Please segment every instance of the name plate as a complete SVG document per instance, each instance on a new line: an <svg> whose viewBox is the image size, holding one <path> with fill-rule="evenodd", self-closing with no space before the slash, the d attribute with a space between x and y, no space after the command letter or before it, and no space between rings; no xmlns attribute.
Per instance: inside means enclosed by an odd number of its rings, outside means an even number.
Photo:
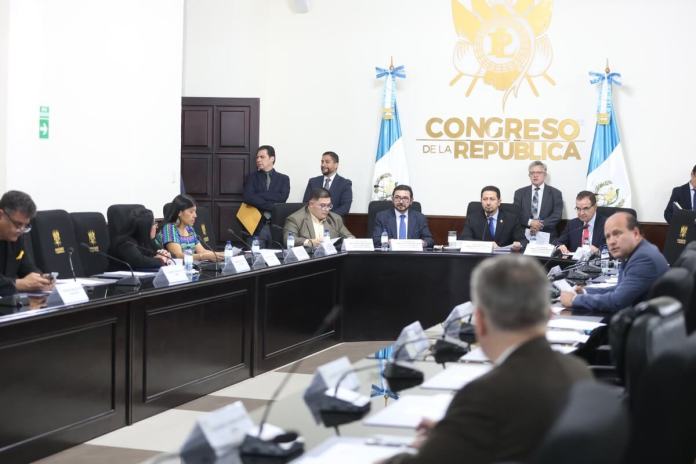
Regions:
<svg viewBox="0 0 696 464"><path fill-rule="evenodd" d="M486 241L458 241L460 245L460 251L466 253L476 253L489 254L493 253L494 242Z"/></svg>
<svg viewBox="0 0 696 464"><path fill-rule="evenodd" d="M53 298L49 297L49 301L53 304L62 304L67 305L83 303L89 301L88 297L82 286L79 282L71 281L56 286L54 292ZM60 298L60 302L56 301Z"/></svg>
<svg viewBox="0 0 696 464"><path fill-rule="evenodd" d="M242 254L240 255L234 256L226 262L222 270L223 274L234 274L239 273L246 272L251 270L249 265L244 255Z"/></svg>
<svg viewBox="0 0 696 464"><path fill-rule="evenodd" d="M261 255L263 256L264 260L269 267L276 266L280 265L281 264L276 254L273 250L261 250Z"/></svg>
<svg viewBox="0 0 696 464"><path fill-rule="evenodd" d="M248 432L253 428L253 424L241 401L237 402L201 416L197 421L193 429L184 443L180 451L181 457L188 457L183 462L214 462L214 457L220 457L227 454L232 450L240 446ZM208 461L200 458L208 458Z"/></svg>
<svg viewBox="0 0 696 464"><path fill-rule="evenodd" d="M529 256L546 257L551 257L557 247L553 246L555 245L534 243L531 242L527 244L525 249L524 254Z"/></svg>
<svg viewBox="0 0 696 464"><path fill-rule="evenodd" d="M325 239L314 251L314 256L319 257L333 255L337 254L337 251L332 242Z"/></svg>
<svg viewBox="0 0 696 464"><path fill-rule="evenodd" d="M159 288L177 284L185 283L189 282L189 278L186 273L184 266L174 265L169 266L164 266L160 267L158 272L153 281L153 285L155 288Z"/></svg>
<svg viewBox="0 0 696 464"><path fill-rule="evenodd" d="M350 252L351 251L374 251L374 243L372 239L364 239L350 238L346 238L343 242L342 247L342 251Z"/></svg>
<svg viewBox="0 0 696 464"><path fill-rule="evenodd" d="M310 258L306 250L303 246L297 246L288 250L287 255L285 258L285 263L299 262L302 261L309 260Z"/></svg>
<svg viewBox="0 0 696 464"><path fill-rule="evenodd" d="M418 239L395 239L390 242L391 251L423 251L423 244L422 240Z"/></svg>

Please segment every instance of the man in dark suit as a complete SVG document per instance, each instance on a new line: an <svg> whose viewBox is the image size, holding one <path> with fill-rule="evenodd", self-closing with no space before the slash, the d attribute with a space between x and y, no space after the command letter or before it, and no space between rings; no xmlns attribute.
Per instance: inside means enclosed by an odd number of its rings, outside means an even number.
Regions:
<svg viewBox="0 0 696 464"><path fill-rule="evenodd" d="M289 195L290 189L290 181L288 176L277 172L274 168L276 157L274 148L269 145L262 145L256 151L256 163L257 171L248 175L245 180L243 200L244 202L257 208L263 214L254 235L267 244L271 244L270 221L272 208L275 203L285 203Z"/></svg>
<svg viewBox="0 0 696 464"><path fill-rule="evenodd" d="M460 236L460 240L471 240L494 241L496 247L511 245L513 250L518 250L525 246L527 241L524 235L524 229L520 222L520 215L500 209L501 201L500 190L494 186L485 186L481 192L481 204L483 211L466 218L465 226Z"/></svg>
<svg viewBox="0 0 696 464"><path fill-rule="evenodd" d="M331 238L350 238L354 235L346 228L341 217L332 212L332 200L329 191L320 187L311 192L308 205L288 216L284 226L284 242L287 243L288 233L293 233L296 244L313 248L319 246L324 237L324 232L328 230Z"/></svg>
<svg viewBox="0 0 696 464"><path fill-rule="evenodd" d="M0 199L0 296L12 295L17 292L46 291L53 289L53 282L42 275L28 255L23 236L31 230L30 222L36 212L36 205L28 194L18 191L8 191Z"/></svg>
<svg viewBox="0 0 696 464"><path fill-rule="evenodd" d="M683 185L674 188L664 212L664 217L667 223L670 223L674 211L675 203L677 203L681 209L690 210L696 210L696 164L691 171L691 177L690 181Z"/></svg>
<svg viewBox="0 0 696 464"><path fill-rule="evenodd" d="M541 231L550 234L549 244L557 237L556 227L562 216L563 206L562 193L557 189L545 183L548 168L542 161L534 161L529 165L528 174L531 181L531 185L516 190L514 194L514 203L519 209L521 213L520 218L522 224L530 229L531 234Z"/></svg>
<svg viewBox="0 0 696 464"><path fill-rule="evenodd" d="M373 230L373 240L376 247L381 244L381 233L386 230L388 235L389 239L422 239L424 247L428 248L434 246L434 241L428 226L427 219L423 214L410 208L413 201L413 192L410 186L406 185L399 185L394 188L392 195L393 209L381 211L376 215Z"/></svg>
<svg viewBox="0 0 696 464"><path fill-rule="evenodd" d="M575 209L577 217L567 222L566 227L554 244L558 246L560 251L565 254L573 252L586 241L590 244L591 254L598 254L602 246L606 245L604 231L605 217L597 213L597 202L595 194L589 191L580 191L576 197L576 204Z"/></svg>
<svg viewBox="0 0 696 464"><path fill-rule="evenodd" d="M321 169L322 175L309 179L303 199L304 204L308 202L314 189L323 188L329 191L331 195L331 201L333 205L332 213L340 216L344 216L348 214L352 203L352 181L337 174L339 162L339 157L335 152L327 151L322 155L321 162Z"/></svg>
<svg viewBox="0 0 696 464"><path fill-rule="evenodd" d="M503 462L526 462L542 442L553 423L564 407L570 389L576 382L589 380L592 376L586 365L578 358L553 352L545 337L546 325L549 315L548 283L542 266L533 259L517 254L486 259L474 269L471 279L472 301L475 308L475 329L478 342L486 355L494 364L494 369L463 387L454 397L443 419L436 423L425 420L419 425L415 445L419 449L416 455L400 454L387 460L389 464L451 463L484 464Z"/></svg>
<svg viewBox="0 0 696 464"><path fill-rule="evenodd" d="M636 304L644 299L651 287L654 281L669 269L669 265L657 247L642 237L635 217L628 213L620 212L614 214L607 219L604 226L604 230L609 250L613 257L621 260L618 284L613 287L591 288L584 289L576 286L576 292L562 292L560 300L564 307L588 311L596 311L615 312L628 306Z"/></svg>

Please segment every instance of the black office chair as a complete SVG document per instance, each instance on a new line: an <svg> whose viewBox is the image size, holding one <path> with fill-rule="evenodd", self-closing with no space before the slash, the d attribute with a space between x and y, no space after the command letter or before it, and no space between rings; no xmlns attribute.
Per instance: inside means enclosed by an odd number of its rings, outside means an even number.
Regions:
<svg viewBox="0 0 696 464"><path fill-rule="evenodd" d="M483 209L482 205L480 201L470 201L467 207L466 217L472 217L476 215L484 215ZM514 214L517 218L521 217L521 212L520 208L515 205L511 203L500 203L500 210L509 213Z"/></svg>
<svg viewBox="0 0 696 464"><path fill-rule="evenodd" d="M113 204L107 210L107 218L109 235L111 238L115 238L127 232L130 225L130 217L131 211L137 207L144 208L144 206L140 204Z"/></svg>
<svg viewBox="0 0 696 464"><path fill-rule="evenodd" d="M371 201L368 206L367 233L367 237L372 237L376 215L381 211L391 209L389 208L394 208L392 201L384 200L379 201ZM420 202L414 201L411 206L415 211L422 212Z"/></svg>
<svg viewBox="0 0 696 464"><path fill-rule="evenodd" d="M598 213L603 216L608 217L618 212L626 212L631 214L637 219L637 213L635 209L631 208L613 207L604 206L600 206L596 208Z"/></svg>
<svg viewBox="0 0 696 464"><path fill-rule="evenodd" d="M284 245L283 236L283 228L287 217L305 206L305 203L275 203L271 211L271 237L273 241Z"/></svg>
<svg viewBox="0 0 696 464"><path fill-rule="evenodd" d="M646 299L652 299L661 296L669 296L674 298L680 302L683 310L687 308L691 301L694 286L694 282L692 274L688 269L678 267L671 268L654 282Z"/></svg>
<svg viewBox="0 0 696 464"><path fill-rule="evenodd" d="M84 276L78 248L80 248L76 239L73 224L69 214L63 210L49 210L45 211L38 211L32 222L31 238L36 266L45 272L59 272L59 278L72 278L71 261L76 276Z"/></svg>
<svg viewBox="0 0 696 464"><path fill-rule="evenodd" d="M690 273L691 279L693 286L692 294L690 300L687 305L684 306L684 311L687 334L690 334L696 331L696 248L692 249L687 246L673 265L674 268L682 268L686 270Z"/></svg>
<svg viewBox="0 0 696 464"><path fill-rule="evenodd" d="M194 226L196 233L201 241L206 248L216 249L217 242L214 233L210 210L209 207L205 206L197 205L196 212L197 217Z"/></svg>
<svg viewBox="0 0 696 464"><path fill-rule="evenodd" d="M106 272L109 268L110 263L107 257L98 253L99 252L109 253L110 241L107 224L103 214L96 212L72 212L70 216L73 224L75 236L78 243L79 254L84 273L89 276ZM81 243L86 243L90 248L83 247Z"/></svg>
<svg viewBox="0 0 696 464"><path fill-rule="evenodd" d="M615 388L591 381L583 381L574 385L569 394L566 406L547 434L539 448L527 463L532 464L587 464L621 464L629 439L629 418L619 394Z"/></svg>
<svg viewBox="0 0 696 464"><path fill-rule="evenodd" d="M646 370L643 378L635 387L631 394L635 399L632 414L632 434L626 462L633 464L650 464L658 462L680 464L693 464L696 459L696 420L696 359L696 335L692 334L677 347L658 356Z"/></svg>

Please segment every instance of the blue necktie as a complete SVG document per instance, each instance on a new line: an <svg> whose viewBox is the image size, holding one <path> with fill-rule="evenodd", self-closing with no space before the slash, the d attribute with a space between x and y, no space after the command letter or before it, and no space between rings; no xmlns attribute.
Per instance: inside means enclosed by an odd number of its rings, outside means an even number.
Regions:
<svg viewBox="0 0 696 464"><path fill-rule="evenodd" d="M400 239L406 239L407 237L406 223L405 221L406 215L402 214L401 213L400 218L399 234L398 237Z"/></svg>
<svg viewBox="0 0 696 464"><path fill-rule="evenodd" d="M490 235L490 239L493 240L495 235L495 218L493 217L489 217L488 220L488 226Z"/></svg>
<svg viewBox="0 0 696 464"><path fill-rule="evenodd" d="M692 189L692 210L696 210L696 189Z"/></svg>

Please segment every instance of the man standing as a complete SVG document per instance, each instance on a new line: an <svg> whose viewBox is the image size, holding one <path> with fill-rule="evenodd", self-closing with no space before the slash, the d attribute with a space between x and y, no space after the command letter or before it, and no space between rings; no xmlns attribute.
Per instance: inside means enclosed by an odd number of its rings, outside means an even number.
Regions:
<svg viewBox="0 0 696 464"><path fill-rule="evenodd" d="M30 196L23 192L17 191L8 191L0 199L0 296L12 295L17 292L47 291L52 289L53 285L52 281L42 276L28 255L25 246L24 235L31 230L30 222L36 212L36 207Z"/></svg>
<svg viewBox="0 0 696 464"><path fill-rule="evenodd" d="M318 247L323 239L325 231L329 232L331 238L352 238L353 234L346 228L341 217L331 211L333 207L329 191L321 187L313 190L310 195L308 205L288 216L284 226L284 240L286 244L288 233L294 234L296 244L308 247Z"/></svg>
<svg viewBox="0 0 696 464"><path fill-rule="evenodd" d="M443 419L436 423L425 419L418 427L418 435L414 444L419 449L416 455L400 454L387 460L389 464L451 463L484 464L501 462L526 462L539 446L565 405L569 391L576 382L591 379L590 371L580 359L554 352L545 338L546 325L550 312L548 284L543 267L533 259L518 254L486 259L474 269L471 279L472 302L475 308L475 332L481 348L494 365L491 371L468 384L455 395Z"/></svg>
<svg viewBox="0 0 696 464"><path fill-rule="evenodd" d="M562 216L563 206L562 193L557 189L545 183L547 172L547 167L542 161L533 161L528 167L528 174L531 181L531 185L516 190L514 194L514 203L521 211L521 223L527 227L532 235L540 231L550 233L549 244L557 237L556 227Z"/></svg>
<svg viewBox="0 0 696 464"><path fill-rule="evenodd" d="M421 239L424 247L428 248L434 246L434 241L428 226L427 218L421 213L410 208L413 202L413 192L410 186L406 185L399 185L394 188L392 195L392 201L394 208L382 211L376 214L373 230L373 239L375 246L381 245L381 235L386 229L389 239Z"/></svg>
<svg viewBox="0 0 696 464"><path fill-rule="evenodd" d="M274 168L276 157L274 148L269 145L262 145L256 151L256 172L248 175L245 181L243 198L244 202L257 208L263 214L254 234L267 245L271 243L270 222L272 208L275 203L285 203L289 195L290 189L290 181L288 176L277 172Z"/></svg>
<svg viewBox="0 0 696 464"><path fill-rule="evenodd" d="M621 260L618 284L614 287L592 288L583 289L576 286L576 292L562 292L560 299L562 305L568 308L585 310L614 312L643 300L649 291L654 281L669 269L669 265L657 247L642 237L635 217L629 213L619 212L609 217L604 226L604 231L609 251L613 257Z"/></svg>
<svg viewBox="0 0 696 464"><path fill-rule="evenodd" d="M500 210L501 201L500 190L494 186L485 186L481 192L481 204L484 214L475 214L467 218L460 240L470 240L493 241L496 247L511 245L513 250L520 250L522 246L526 245L527 241L524 235L524 229L520 223L519 215Z"/></svg>
<svg viewBox="0 0 696 464"><path fill-rule="evenodd" d="M674 188L664 212L664 217L667 223L670 223L676 203L678 204L681 209L690 210L696 210L696 164L691 171L691 177L690 181L683 185Z"/></svg>
<svg viewBox="0 0 696 464"><path fill-rule="evenodd" d="M601 247L606 245L604 231L605 217L597 213L596 195L589 191L580 191L576 197L576 204L575 209L577 217L567 222L566 226L561 235L555 242L561 252L565 254L573 252L585 242L590 243L591 254L598 254Z"/></svg>
<svg viewBox="0 0 696 464"><path fill-rule="evenodd" d="M333 205L332 213L342 216L348 215L352 202L352 181L337 174L339 162L339 157L335 152L327 151L322 155L321 162L321 169L322 175L309 179L303 199L304 204L308 202L313 191L317 188L323 188L329 191L331 195L331 201Z"/></svg>

